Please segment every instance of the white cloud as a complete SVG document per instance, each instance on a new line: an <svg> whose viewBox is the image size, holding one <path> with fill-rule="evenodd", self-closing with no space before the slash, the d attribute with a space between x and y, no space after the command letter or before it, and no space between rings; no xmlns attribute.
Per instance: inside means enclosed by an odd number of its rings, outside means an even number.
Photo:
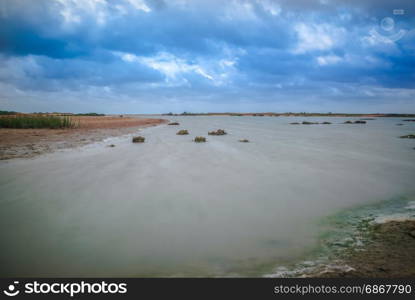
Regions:
<svg viewBox="0 0 415 300"><path fill-rule="evenodd" d="M127 62L133 63L134 62L142 64L154 69L160 72L165 75L167 83L176 84L188 84L187 79L183 75L191 73L197 74L209 80L214 81L214 77L207 71L202 67L198 64L194 63L190 64L183 59L177 57L169 53L165 52L161 52L156 55L151 57L137 56L133 54L129 53L125 53L115 52L114 55L121 57L121 59Z"/></svg>
<svg viewBox="0 0 415 300"><path fill-rule="evenodd" d="M263 7L263 9L272 15L275 16L279 15L281 12L281 8L275 1L269 0L257 0L256 2Z"/></svg>
<svg viewBox="0 0 415 300"><path fill-rule="evenodd" d="M327 24L311 24L299 23L294 26L294 30L296 31L299 41L297 46L293 52L297 54L305 53L305 52L317 50L328 50L332 48L337 45L341 44L343 38L345 34L345 29Z"/></svg>
<svg viewBox="0 0 415 300"><path fill-rule="evenodd" d="M107 15L107 2L104 0L86 0L82 1L70 0L55 0L60 6L60 12L66 24L81 23L82 17L86 15L91 16L96 20L97 24L103 25L106 21Z"/></svg>
<svg viewBox="0 0 415 300"><path fill-rule="evenodd" d="M59 12L63 19L65 25L78 24L82 22L85 17L94 19L98 25L102 25L106 24L108 19L112 16L114 9L119 15L124 15L129 13L132 9L142 11L146 13L150 12L151 10L143 0L120 0L115 2L111 2L106 0L84 0L80 1L76 0L55 0L59 7Z"/></svg>
<svg viewBox="0 0 415 300"><path fill-rule="evenodd" d="M136 9L139 10L141 10L148 13L149 12L152 10L147 6L145 2L141 0L126 0L128 3Z"/></svg>
<svg viewBox="0 0 415 300"><path fill-rule="evenodd" d="M329 55L325 56L318 56L317 59L317 63L321 66L330 65L335 64L343 60L342 59L342 58L338 56L334 55Z"/></svg>

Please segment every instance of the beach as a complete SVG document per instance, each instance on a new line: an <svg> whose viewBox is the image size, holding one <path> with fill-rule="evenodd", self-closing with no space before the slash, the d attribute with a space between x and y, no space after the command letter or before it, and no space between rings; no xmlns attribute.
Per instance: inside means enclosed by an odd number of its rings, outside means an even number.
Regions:
<svg viewBox="0 0 415 300"><path fill-rule="evenodd" d="M150 126L154 126L166 122L166 119L151 119L132 117L108 116L76 116L70 118L78 125L76 128L64 129L10 129L0 128L0 160L16 158L27 158L55 151L59 149L72 148L100 141L108 137L117 136L134 132L138 128L144 128Z"/></svg>
<svg viewBox="0 0 415 300"><path fill-rule="evenodd" d="M405 220L415 218L411 203L414 199L413 179L415 175L413 140L398 137L413 132L415 123L396 126L402 120L395 118L380 118L363 123L344 123L351 118L306 118L313 125L303 125L304 118L298 117L168 116L169 121L180 123L174 126L163 124L142 129L135 127L129 133L104 139L81 147L48 153L29 159L14 159L0 161L0 191L3 196L0 206L0 237L5 243L0 259L3 274L8 276L187 277L226 277L379 276L379 265L393 252L392 266L381 266L389 277L412 275L413 270L409 255L413 238L407 234L412 225L378 225L380 234L371 236L367 232L383 218L404 215ZM145 143L133 144L130 138L136 135L145 137ZM207 135L209 131L223 129L228 133L222 136ZM206 143L193 143L195 136L206 136ZM189 135L177 135L178 130L189 130ZM391 238L397 234L402 237L400 244ZM248 139L248 143L239 143L240 139ZM153 116L156 123L162 117ZM377 246L371 250L371 241ZM367 263L358 269L364 259Z"/></svg>

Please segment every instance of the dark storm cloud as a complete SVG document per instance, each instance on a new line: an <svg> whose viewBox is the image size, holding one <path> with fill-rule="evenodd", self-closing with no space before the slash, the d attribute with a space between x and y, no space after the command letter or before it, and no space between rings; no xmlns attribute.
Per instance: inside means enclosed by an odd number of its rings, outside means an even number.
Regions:
<svg viewBox="0 0 415 300"><path fill-rule="evenodd" d="M287 1L257 0L224 1L102 0L73 1L69 0L18 0L14 1L0 0L0 98L9 104L14 95L15 87L30 97L32 91L50 93L88 90L92 98L115 93L126 97L115 97L121 106L132 98L142 101L141 106L154 108L146 102L159 96L160 109L164 109L162 99L175 99L178 109L192 110L189 103L206 103L202 107L212 111L219 102L231 107L249 99L256 110L269 110L287 107L286 98L297 106L305 105L312 91L312 97L329 101L335 110L337 101L348 99L355 105L356 98L363 107L377 97L383 106L392 94L383 89L397 89L405 104L401 111L411 107L415 78L414 64L415 50L414 18L415 4L411 1L380 1L368 0L356 2L333 0L306 0ZM388 31L379 25L384 17L392 18L394 27ZM393 15L393 9L404 9L404 15ZM404 35L395 40L395 34L402 29Z"/></svg>

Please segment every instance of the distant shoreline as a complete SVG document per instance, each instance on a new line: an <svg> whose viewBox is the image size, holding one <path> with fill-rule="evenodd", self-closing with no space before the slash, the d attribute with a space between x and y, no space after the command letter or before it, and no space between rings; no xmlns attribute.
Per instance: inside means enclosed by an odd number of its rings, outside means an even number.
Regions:
<svg viewBox="0 0 415 300"><path fill-rule="evenodd" d="M290 113L292 112L286 113L275 113L271 112L257 113L231 113L227 112L223 113L191 113L183 112L185 113L177 114L169 113L165 114L161 114L161 116L247 116L262 117L266 116L271 117L362 117L368 118L383 117L388 117L415 118L415 114L400 114L390 113L386 114L374 113L364 114L342 113Z"/></svg>
<svg viewBox="0 0 415 300"><path fill-rule="evenodd" d="M203 112L195 113L190 112L176 113L135 113L113 114L85 113L58 112L30 113L24 113L12 111L0 111L0 116L15 115L21 114L26 115L43 115L62 116L66 116L75 118L88 116L93 117L115 117L122 116L126 117L133 116L184 116L247 116L262 117L266 116L271 117L353 117L368 118L385 117L408 118L415 118L415 114L393 113L334 113L330 112L326 113L321 113L313 112L315 113L297 112L286 112L282 113L274 112L212 112L201 113Z"/></svg>

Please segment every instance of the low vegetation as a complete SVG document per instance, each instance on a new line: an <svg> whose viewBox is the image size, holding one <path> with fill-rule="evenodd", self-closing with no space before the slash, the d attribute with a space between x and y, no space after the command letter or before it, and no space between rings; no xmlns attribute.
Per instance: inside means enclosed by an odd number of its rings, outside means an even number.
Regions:
<svg viewBox="0 0 415 300"><path fill-rule="evenodd" d="M180 135L188 135L189 134L188 130L180 130L175 134Z"/></svg>
<svg viewBox="0 0 415 300"><path fill-rule="evenodd" d="M143 143L145 142L145 138L141 136L135 136L137 137L133 137L132 140L133 143Z"/></svg>
<svg viewBox="0 0 415 300"><path fill-rule="evenodd" d="M206 138L201 136L197 136L196 138L195 136L194 142L198 143L205 142L206 142Z"/></svg>
<svg viewBox="0 0 415 300"><path fill-rule="evenodd" d="M17 115L13 116L0 117L0 128L11 128L26 129L45 128L52 129L69 128L73 128L79 126L70 117L52 116L30 115Z"/></svg>
<svg viewBox="0 0 415 300"><path fill-rule="evenodd" d="M225 135L227 134L225 130L221 129L217 129L219 130L213 131L208 132L208 135Z"/></svg>
<svg viewBox="0 0 415 300"><path fill-rule="evenodd" d="M1 111L0 109L0 115L13 115L17 114L17 112L11 111Z"/></svg>
<svg viewBox="0 0 415 300"><path fill-rule="evenodd" d="M93 112L89 113L81 113L73 114L76 116L105 116L105 114L96 113L92 113Z"/></svg>

